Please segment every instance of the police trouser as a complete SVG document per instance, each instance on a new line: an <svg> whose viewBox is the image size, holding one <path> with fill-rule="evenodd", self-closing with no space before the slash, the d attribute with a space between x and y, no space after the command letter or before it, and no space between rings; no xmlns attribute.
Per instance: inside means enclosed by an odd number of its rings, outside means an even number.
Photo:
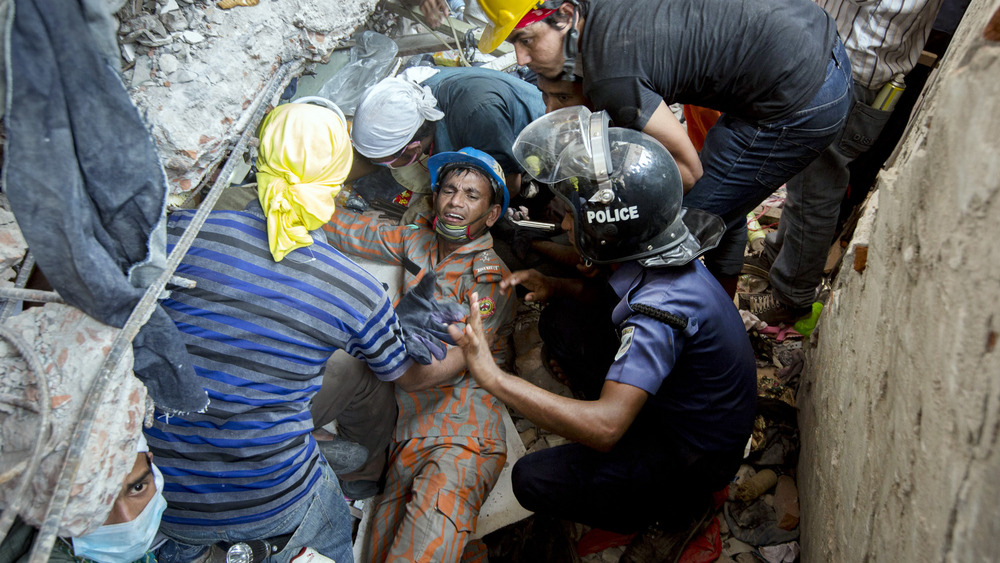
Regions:
<svg viewBox="0 0 1000 563"><path fill-rule="evenodd" d="M516 462L512 471L513 492L522 506L534 512L620 533L633 533L656 521L667 529L683 527L708 507L711 494L725 486L735 474L742 458L742 447L725 452L708 452L698 451L668 433L637 419L633 426L610 452L601 452L580 444L573 443L542 450L527 455Z"/></svg>

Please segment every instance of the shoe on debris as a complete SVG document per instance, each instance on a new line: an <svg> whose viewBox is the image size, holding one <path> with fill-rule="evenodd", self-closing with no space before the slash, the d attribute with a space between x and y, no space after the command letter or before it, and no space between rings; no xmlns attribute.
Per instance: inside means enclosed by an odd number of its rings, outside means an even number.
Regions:
<svg viewBox="0 0 1000 563"><path fill-rule="evenodd" d="M365 446L335 435L332 440L316 440L319 450L335 473L339 475L355 471L362 467L366 461L369 453Z"/></svg>
<svg viewBox="0 0 1000 563"><path fill-rule="evenodd" d="M769 281L769 271L772 265L772 261L768 259L764 253L744 257L744 264L742 268L741 273L755 276L761 278L766 281Z"/></svg>
<svg viewBox="0 0 1000 563"><path fill-rule="evenodd" d="M764 323L773 326L783 323L790 325L799 320L810 315L812 311L812 306L794 307L784 304L774 296L772 290L762 293L754 294L744 293L738 294L739 309L748 311Z"/></svg>
<svg viewBox="0 0 1000 563"><path fill-rule="evenodd" d="M620 558L618 563L643 563L652 561L674 563L678 562L688 546L713 518L716 510L713 506L706 506L693 520L686 525L679 528L675 526L665 526L658 522L651 525L639 534L628 546Z"/></svg>

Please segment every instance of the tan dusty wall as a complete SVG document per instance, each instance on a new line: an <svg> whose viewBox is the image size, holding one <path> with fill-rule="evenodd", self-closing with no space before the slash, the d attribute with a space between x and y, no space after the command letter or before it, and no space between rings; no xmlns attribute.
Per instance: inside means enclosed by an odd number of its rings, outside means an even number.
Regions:
<svg viewBox="0 0 1000 563"><path fill-rule="evenodd" d="M867 266L861 273L852 269L853 251L848 254L821 323L799 395L802 454L799 467L804 562L921 561L1000 561L1000 374L1000 170L1000 42L985 41L982 30L1000 8L1000 0L973 0L951 46L931 82L894 166L882 174L877 196L855 238L869 243Z"/></svg>

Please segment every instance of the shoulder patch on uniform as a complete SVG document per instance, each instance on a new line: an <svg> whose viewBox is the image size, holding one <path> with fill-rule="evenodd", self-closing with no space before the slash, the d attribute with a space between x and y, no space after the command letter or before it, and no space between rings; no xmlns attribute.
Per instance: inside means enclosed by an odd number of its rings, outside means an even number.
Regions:
<svg viewBox="0 0 1000 563"><path fill-rule="evenodd" d="M493 250L485 250L476 254L473 261L473 274L478 282L497 282L501 280L503 276L503 263Z"/></svg>
<svg viewBox="0 0 1000 563"><path fill-rule="evenodd" d="M496 306L495 302L492 298L487 296L480 299L479 302L479 308L481 317L484 319L488 318L493 315L496 311Z"/></svg>
<svg viewBox="0 0 1000 563"><path fill-rule="evenodd" d="M632 344L634 331L634 325L623 328L622 333L620 346L615 356L614 360L617 361L626 354Z"/></svg>

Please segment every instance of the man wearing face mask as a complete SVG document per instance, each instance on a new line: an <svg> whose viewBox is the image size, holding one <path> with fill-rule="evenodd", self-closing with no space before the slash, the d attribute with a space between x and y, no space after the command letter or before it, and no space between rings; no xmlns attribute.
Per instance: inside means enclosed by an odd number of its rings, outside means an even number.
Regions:
<svg viewBox="0 0 1000 563"><path fill-rule="evenodd" d="M495 483L506 458L505 432L499 402L465 374L465 362L459 349L450 347L442 363L453 368L450 379L396 382L395 391L399 414L391 446L384 494L374 514L370 561L454 561L486 551L483 542L468 542L483 502ZM415 225L399 226L374 223L370 218L339 210L325 227L331 246L353 255L385 263L405 266L405 288L412 288L433 271L437 276L435 292L437 299L467 304L473 291L481 295L479 308L485 329L492 339L494 360L504 364L504 338L496 336L512 322L513 303L498 285L509 271L492 249L493 239L488 230L502 215L510 202L499 163L484 152L468 147L460 151L435 154L427 160L433 189L433 213L418 216ZM401 321L407 315L397 308Z"/></svg>
<svg viewBox="0 0 1000 563"><path fill-rule="evenodd" d="M520 192L520 169L509 149L519 131L544 113L544 105L538 91L530 84L502 72L480 68L443 68L416 67L407 71L404 76L387 78L366 91L357 108L351 133L354 149L375 164L397 169L421 163L420 169L394 173L400 183L412 191L421 193L421 183L427 187L426 156L472 146L488 154L501 165L505 185L513 198Z"/></svg>
<svg viewBox="0 0 1000 563"><path fill-rule="evenodd" d="M151 551L166 503L162 495L163 477L159 470L152 462L152 456L144 438L140 435L134 464L123 481L121 489L103 525L90 533L75 537L59 537L49 559L49 563L131 563L136 562L153 563L157 560ZM0 548L0 560L20 563L28 560L29 551L35 536L35 530L19 519Z"/></svg>

